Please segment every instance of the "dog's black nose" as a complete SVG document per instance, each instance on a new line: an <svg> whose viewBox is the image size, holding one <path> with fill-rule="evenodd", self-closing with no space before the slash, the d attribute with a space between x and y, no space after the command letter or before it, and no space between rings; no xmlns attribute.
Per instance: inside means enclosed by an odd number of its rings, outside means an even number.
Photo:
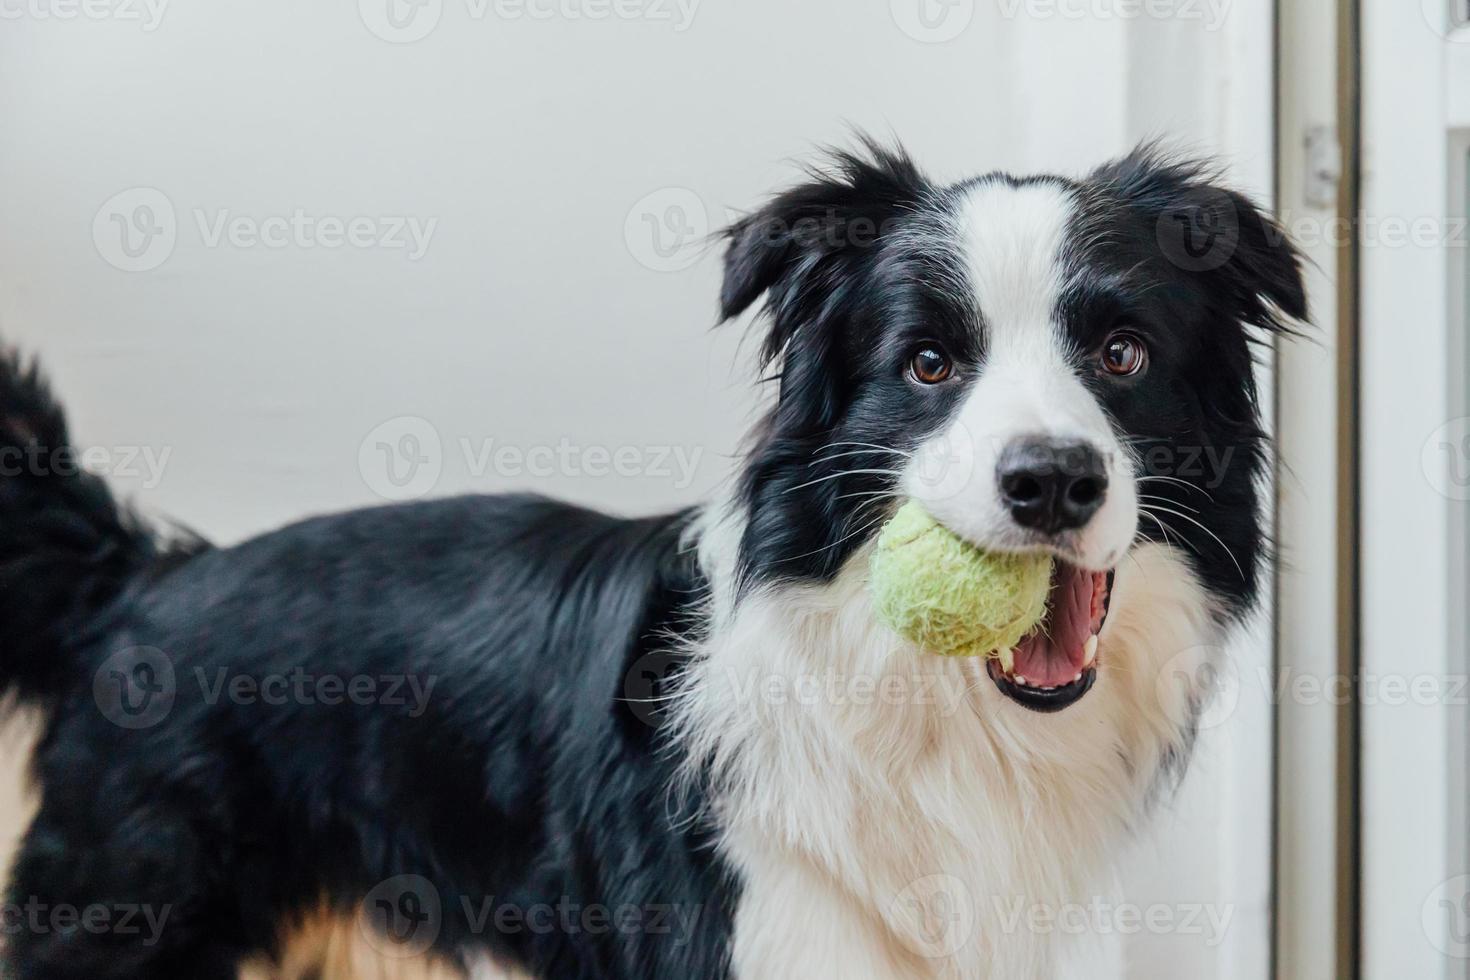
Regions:
<svg viewBox="0 0 1470 980"><path fill-rule="evenodd" d="M997 475L1001 496L1017 524L1051 534L1083 526L1103 504L1108 483L1105 462L1100 452L1089 444L1025 436L1004 448L997 467Z"/></svg>

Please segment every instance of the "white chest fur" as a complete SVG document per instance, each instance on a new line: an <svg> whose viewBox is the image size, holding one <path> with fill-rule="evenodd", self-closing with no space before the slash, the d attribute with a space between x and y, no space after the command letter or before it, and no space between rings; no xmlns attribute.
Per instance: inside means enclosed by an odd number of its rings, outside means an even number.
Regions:
<svg viewBox="0 0 1470 980"><path fill-rule="evenodd" d="M793 587L751 596L715 614L715 627L696 661L677 719L692 761L713 774L713 797L727 856L744 881L733 942L736 974L745 980L821 976L892 978L1058 977L1077 963L1095 977L1100 936L1054 926L1056 915L1111 893L1112 861L1139 822L1166 758L1187 749L1197 693L1187 682L1218 647L1217 627L1204 591L1171 548L1142 545L1119 567L1109 619L1101 637L1099 679L1084 700L1055 715L1034 714L1004 698L974 660L935 657L915 649L872 620L863 581L864 554L828 587Z"/></svg>

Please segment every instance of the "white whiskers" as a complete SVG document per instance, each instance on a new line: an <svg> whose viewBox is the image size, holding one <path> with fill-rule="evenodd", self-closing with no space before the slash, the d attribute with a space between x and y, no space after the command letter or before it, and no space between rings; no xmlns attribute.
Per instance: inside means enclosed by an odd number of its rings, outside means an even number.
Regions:
<svg viewBox="0 0 1470 980"><path fill-rule="evenodd" d="M1233 553L1216 534L1205 525L1193 517L1180 511L1156 504L1148 505L1140 503L1140 512L1148 514L1162 526L1166 526L1156 512L1167 513L1185 520L1201 529L1221 548L1230 559L1243 581L1246 577L1242 567ZM1176 534L1180 533L1177 528L1172 528Z"/></svg>

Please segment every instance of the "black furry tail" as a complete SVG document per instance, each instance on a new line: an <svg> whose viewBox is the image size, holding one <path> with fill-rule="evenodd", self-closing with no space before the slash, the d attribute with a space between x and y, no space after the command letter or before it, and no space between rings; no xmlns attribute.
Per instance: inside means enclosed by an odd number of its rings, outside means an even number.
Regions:
<svg viewBox="0 0 1470 980"><path fill-rule="evenodd" d="M14 690L24 699L40 699L59 692L71 679L74 668L68 654L78 633L132 578L178 548L163 543L116 501L101 477L83 470L69 439L64 415L34 363L27 366L17 353L0 350L0 690Z"/></svg>

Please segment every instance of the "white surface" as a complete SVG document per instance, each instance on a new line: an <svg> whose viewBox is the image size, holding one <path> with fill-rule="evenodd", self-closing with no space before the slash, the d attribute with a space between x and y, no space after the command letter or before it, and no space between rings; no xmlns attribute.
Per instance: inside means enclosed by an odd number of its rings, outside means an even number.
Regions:
<svg viewBox="0 0 1470 980"><path fill-rule="evenodd" d="M1465 833L1449 827L1449 686L1466 668L1449 646L1448 518L1452 504L1445 496L1447 458L1424 450L1447 420L1466 414L1449 399L1448 256L1443 246L1381 241L1363 246L1363 468L1363 668L1367 675L1438 679L1442 695L1425 703L1366 702L1363 711L1364 979L1462 976L1466 961L1439 952L1464 939L1464 912L1470 881L1454 879L1470 869L1450 865L1450 833ZM1364 6L1364 210L1368 215L1443 218L1448 214L1448 151L1445 58L1444 7L1369 0Z"/></svg>
<svg viewBox="0 0 1470 980"><path fill-rule="evenodd" d="M753 406L734 328L711 335L719 274L715 250L679 271L686 255L660 256L645 223L683 216L704 232L795 176L787 161L821 142L843 142L847 123L901 136L928 170L948 179L994 167L1082 169L1150 135L1178 135L1201 150L1224 149L1244 185L1270 185L1270 7L1260 0L1164 7L1165 16L1127 17L1128 4L970 3L925 7L950 19L919 21L917 0L703 1L684 25L672 4L642 7L675 19L504 18L474 0L444 0L435 28L415 43L389 43L382 7L261 0L248 4L169 4L153 30L138 21L8 17L0 30L0 332L44 353L83 442L113 449L111 475L150 512L171 515L227 542L308 513L375 502L385 488L376 444L440 438L435 493L526 487L630 513L696 501L722 478ZM1129 896L1140 905L1228 904L1234 917L1221 947L1199 934L1141 932L1127 942L1133 977L1248 977L1265 975L1269 786L1266 709L1247 707L1206 736L1186 791L1141 850ZM264 221L300 210L313 218L436 221L426 250L308 246ZM122 272L159 256L125 257L110 211L128 220L145 197L110 199L138 187L163 193L176 214L173 250L151 271ZM209 244L222 213L286 236L286 246ZM496 448L571 450L579 462L533 478ZM586 452L627 447L643 475L588 477ZM166 460L160 480L127 475L124 455L137 448ZM688 485L658 457L667 447L698 461ZM1247 669L1268 656L1260 631L1240 649Z"/></svg>
<svg viewBox="0 0 1470 980"><path fill-rule="evenodd" d="M1446 101L1446 120L1449 125L1457 128L1470 127L1470 26L1457 27L1449 36L1448 43L1441 48L1445 62L1445 80L1443 89Z"/></svg>

